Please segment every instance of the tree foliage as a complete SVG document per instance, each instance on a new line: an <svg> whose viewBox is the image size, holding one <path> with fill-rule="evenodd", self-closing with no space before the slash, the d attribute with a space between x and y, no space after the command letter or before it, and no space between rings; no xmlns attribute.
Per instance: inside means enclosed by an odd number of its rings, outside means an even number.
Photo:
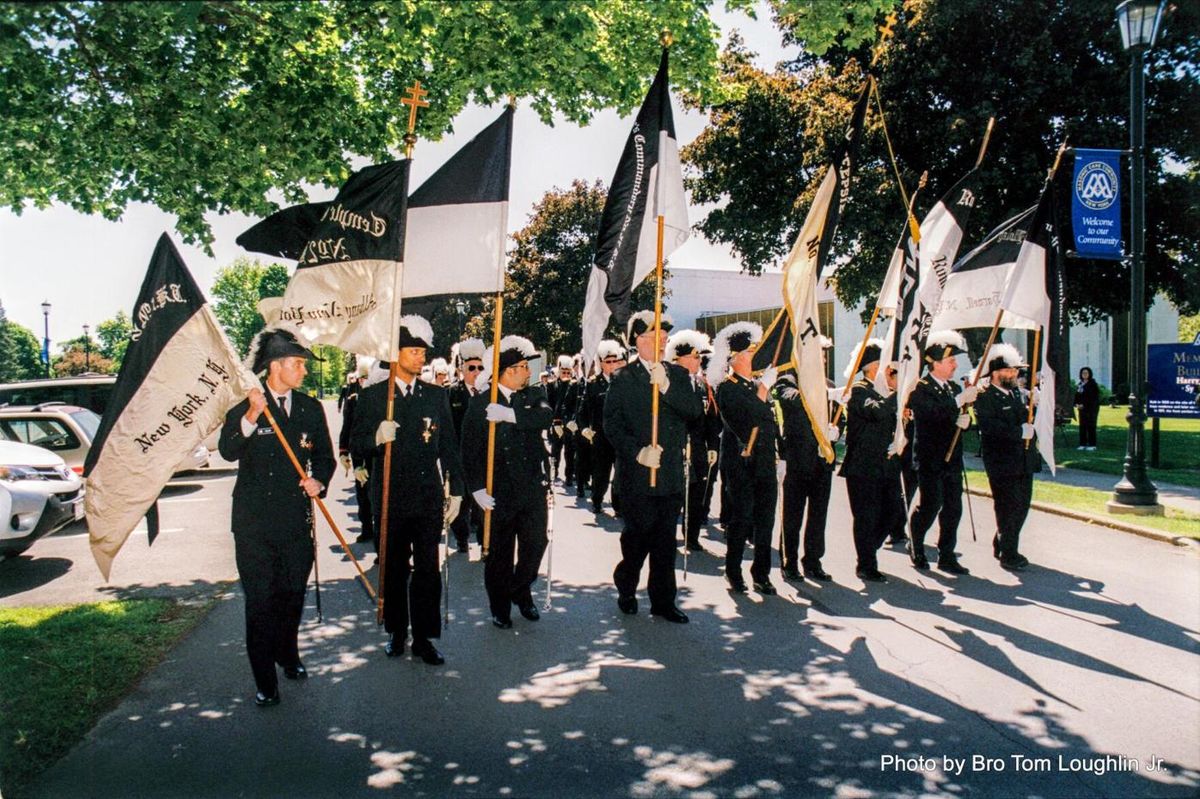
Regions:
<svg viewBox="0 0 1200 799"><path fill-rule="evenodd" d="M116 373L117 369L112 360L104 356L94 345L89 350L82 337L61 344L62 353L52 361L52 369L55 376L73 376L87 373L108 374Z"/></svg>
<svg viewBox="0 0 1200 799"><path fill-rule="evenodd" d="M890 136L905 185L911 193L922 171L929 170L929 185L917 202L920 216L973 164L989 116L998 119L983 168L983 192L963 245L968 247L1004 218L1036 201L1043 179L1064 136L1077 146L1124 147L1128 141L1128 62L1106 0L906 0L875 69ZM694 201L722 204L697 226L709 240L730 243L752 273L780 260L794 240L869 63L870 48L834 46L819 60L808 54L770 75L752 67L746 51L736 46L721 57L728 99L711 107L709 128L684 151ZM1185 313L1200 307L1200 267L1196 260L1195 232L1200 224L1200 141L1196 133L1200 53L1196 8L1178 9L1165 37L1147 56L1147 300L1163 290ZM877 112L873 108L860 149L851 199L835 242L834 257L845 259L837 274L837 293L848 305L875 298L905 214ZM1129 269L1117 261L1067 260L1067 293L1073 316L1082 321L1128 307ZM1069 161L1060 171L1065 195L1070 175ZM1069 229L1064 206L1059 227Z"/></svg>
<svg viewBox="0 0 1200 799"><path fill-rule="evenodd" d="M576 179L568 189L552 189L536 204L527 226L514 234L505 281L503 319L503 332L525 336L553 357L558 354L579 352L582 346L581 318L596 245L596 239L607 191L601 182L590 184ZM494 301L487 299L482 311L468 322L467 333L482 337L491 344ZM635 311L653 306L654 286L652 277L635 289L630 303ZM609 335L616 337L619 331L610 326Z"/></svg>
<svg viewBox="0 0 1200 799"><path fill-rule="evenodd" d="M263 264L257 260L242 256L237 258L229 265L218 270L211 293L215 300L213 311L236 350L243 355L247 354L252 338L266 325L258 310L258 302L265 297L282 295L288 279L287 268L280 264Z"/></svg>
<svg viewBox="0 0 1200 799"><path fill-rule="evenodd" d="M119 371L121 365L132 334L132 326L128 315L123 311L119 311L114 317L99 323L96 327L96 334L100 354L112 362L114 372Z"/></svg>
<svg viewBox="0 0 1200 799"><path fill-rule="evenodd" d="M45 367L41 360L41 348L38 339L32 331L17 323L8 320L2 304L0 304L0 383L12 382L45 377Z"/></svg>
<svg viewBox="0 0 1200 799"><path fill-rule="evenodd" d="M0 4L0 105L6 125L0 144L0 204L16 209L59 202L116 220L130 202L148 202L178 217L177 227L186 242L212 243L204 213L238 211L261 218L276 210L273 190L292 203L305 200L305 184L339 185L349 176L351 155L380 161L395 157L407 128L408 108L399 102L415 79L428 91L429 107L418 116L418 135L438 139L468 102L490 105L512 96L527 102L549 123L556 112L571 122L585 122L597 111L612 107L627 113L639 103L658 60L660 28L673 31L672 78L678 89L708 99L716 89L717 29L707 12L712 0L591 0L587 2L545 2L541 0L411 0L403 2L281 0L269 3L218 2L122 3L64 2Z"/></svg>
<svg viewBox="0 0 1200 799"><path fill-rule="evenodd" d="M876 22L881 15L894 9L896 0L843 0L837 3L826 0L769 0L777 24L791 32L807 51L819 57L834 47L862 46L876 41Z"/></svg>

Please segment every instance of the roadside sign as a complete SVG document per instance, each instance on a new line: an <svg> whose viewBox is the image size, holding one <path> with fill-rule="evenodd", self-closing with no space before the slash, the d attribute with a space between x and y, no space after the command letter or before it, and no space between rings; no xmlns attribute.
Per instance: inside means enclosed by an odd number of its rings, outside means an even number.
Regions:
<svg viewBox="0 0 1200 799"><path fill-rule="evenodd" d="M1148 346L1148 367L1147 372L1149 387L1147 407L1147 415L1152 417L1175 418L1200 418L1200 343L1187 344L1153 344Z"/></svg>

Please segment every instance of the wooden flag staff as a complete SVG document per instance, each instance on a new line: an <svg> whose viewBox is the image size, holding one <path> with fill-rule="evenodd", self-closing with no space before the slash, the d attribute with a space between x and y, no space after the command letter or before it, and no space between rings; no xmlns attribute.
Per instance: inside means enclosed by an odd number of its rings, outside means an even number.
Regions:
<svg viewBox="0 0 1200 799"><path fill-rule="evenodd" d="M655 272L656 282L654 312L654 355L656 363L662 358L661 333L663 275L663 256L665 229L665 218L659 196L662 188L656 185L657 237ZM658 447L659 391L657 386L651 383L651 408L652 414L651 447ZM664 49L669 48L673 42L673 36L669 29L663 29L660 33L660 43ZM657 468L653 467L649 471L649 484L652 489L657 486ZM659 152L660 163L664 153ZM660 172L659 183L663 179Z"/></svg>

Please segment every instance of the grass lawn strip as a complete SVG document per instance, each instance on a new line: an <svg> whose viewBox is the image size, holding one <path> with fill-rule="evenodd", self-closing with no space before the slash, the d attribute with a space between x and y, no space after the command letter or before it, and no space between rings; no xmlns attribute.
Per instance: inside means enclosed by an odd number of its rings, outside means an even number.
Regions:
<svg viewBox="0 0 1200 799"><path fill-rule="evenodd" d="M92 728L100 717L118 704L145 674L155 667L176 642L194 628L212 606L212 600L196 603L184 603L166 599L136 599L76 605L0 609L0 763L0 795L15 797L32 778L60 758Z"/></svg>

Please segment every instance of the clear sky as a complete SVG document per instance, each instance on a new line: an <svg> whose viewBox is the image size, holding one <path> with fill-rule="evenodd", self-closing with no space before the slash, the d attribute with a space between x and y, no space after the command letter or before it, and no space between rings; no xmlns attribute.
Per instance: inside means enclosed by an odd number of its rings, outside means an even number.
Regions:
<svg viewBox="0 0 1200 799"><path fill-rule="evenodd" d="M82 335L82 324L95 325L122 310L130 312L158 236L169 231L197 282L207 294L218 268L247 253L235 244L235 237L258 220L238 214L208 215L215 237L212 259L195 247L185 246L174 230L174 217L149 205L128 206L121 222L113 222L57 206L41 211L29 208L20 215L0 209L0 300L9 319L30 328L40 340L43 334L42 301L51 302L49 323L52 351L57 352L57 342ZM562 123L552 128L543 124L531 109L519 107L515 122L509 222L511 232L526 225L534 204L550 188L567 186L575 179L610 182L632 121L611 111L598 114L587 128ZM471 107L455 119L455 132L438 142L419 142L414 153L412 180L414 188L501 112L499 108ZM769 69L787 54L765 8L760 9L757 21L719 8L713 12L725 39L734 28L740 31L748 47L759 54L759 66ZM741 268L727 248L710 245L696 235L671 257L676 267ZM685 111L675 102L676 133L682 146L696 137L706 124L704 115ZM312 191L311 200L332 199L337 190L320 188ZM703 209L692 208L691 222L701 219Z"/></svg>

